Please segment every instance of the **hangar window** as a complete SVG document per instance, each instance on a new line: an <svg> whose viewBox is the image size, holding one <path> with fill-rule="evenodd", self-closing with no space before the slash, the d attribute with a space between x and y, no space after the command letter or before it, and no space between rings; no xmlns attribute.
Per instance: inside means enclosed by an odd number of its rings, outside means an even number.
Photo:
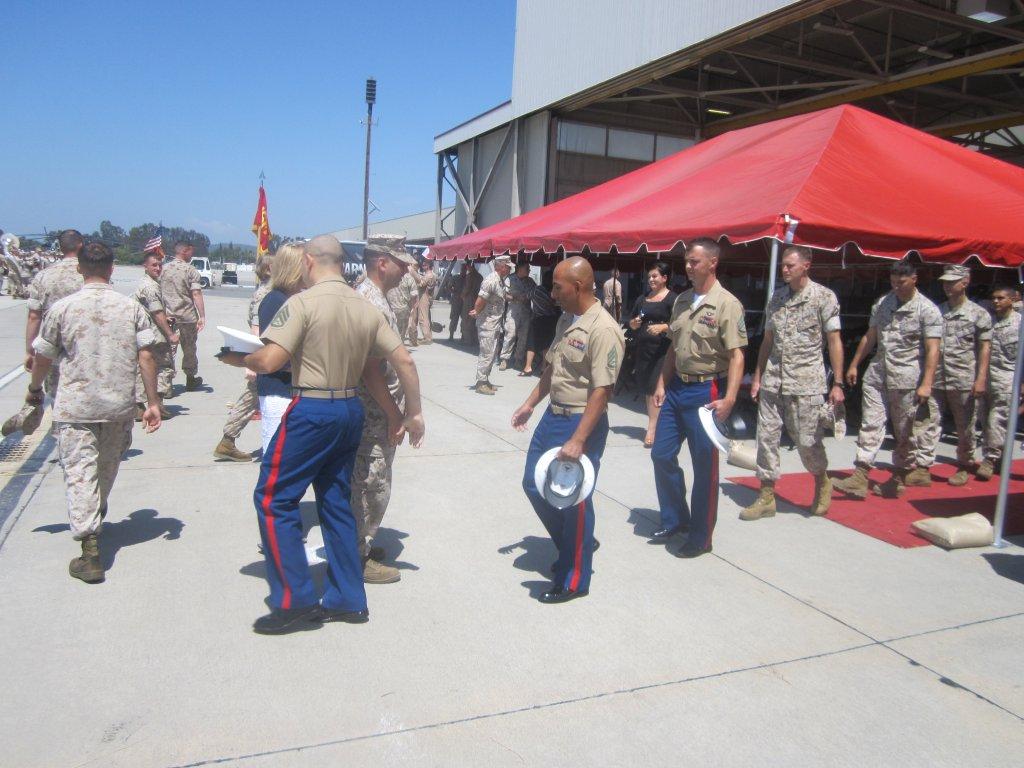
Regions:
<svg viewBox="0 0 1024 768"><path fill-rule="evenodd" d="M608 136L608 156L610 157L650 162L654 159L655 139L654 134L610 128Z"/></svg>
<svg viewBox="0 0 1024 768"><path fill-rule="evenodd" d="M558 150L568 152L602 156L606 154L607 131L605 127L563 121L558 123Z"/></svg>
<svg viewBox="0 0 1024 768"><path fill-rule="evenodd" d="M692 140L668 135L658 134L657 138L655 159L659 160L695 144Z"/></svg>

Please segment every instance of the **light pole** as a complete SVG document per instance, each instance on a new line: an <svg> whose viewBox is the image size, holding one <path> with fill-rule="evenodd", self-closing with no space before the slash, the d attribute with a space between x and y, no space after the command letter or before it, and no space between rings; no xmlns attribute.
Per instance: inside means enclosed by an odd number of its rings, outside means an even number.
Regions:
<svg viewBox="0 0 1024 768"><path fill-rule="evenodd" d="M366 89L365 98L367 106L366 131L365 167L364 178L364 197L362 229L362 238L365 243L368 237L368 216L369 194L370 162L372 119L373 106L376 100L376 81L373 77L366 80Z"/></svg>

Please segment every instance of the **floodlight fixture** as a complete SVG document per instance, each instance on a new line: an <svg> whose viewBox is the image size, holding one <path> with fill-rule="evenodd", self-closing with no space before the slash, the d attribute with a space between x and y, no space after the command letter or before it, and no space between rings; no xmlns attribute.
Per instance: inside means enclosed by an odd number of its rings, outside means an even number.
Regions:
<svg viewBox="0 0 1024 768"><path fill-rule="evenodd" d="M1010 16L1012 12L1010 0L958 0L956 14L985 23L992 23L1004 20Z"/></svg>

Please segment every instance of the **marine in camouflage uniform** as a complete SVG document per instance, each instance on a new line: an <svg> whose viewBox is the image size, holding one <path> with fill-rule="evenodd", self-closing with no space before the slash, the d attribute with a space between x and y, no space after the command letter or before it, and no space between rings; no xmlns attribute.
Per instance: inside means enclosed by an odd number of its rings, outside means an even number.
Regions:
<svg viewBox="0 0 1024 768"><path fill-rule="evenodd" d="M892 497L900 495L905 485L930 485L930 458L926 445L926 437L937 414L937 404L931 390L942 330L942 317L936 305L916 289L916 271L906 262L898 262L892 269L891 278L894 289L876 302L871 311L868 334L862 339L847 372L847 382L856 382L856 367L870 349L871 343L877 343L877 349L864 377L862 387L862 421L858 437L854 475L835 483L837 489L856 498L865 498L869 489L868 476L885 436L887 418L892 422L896 447L893 453L894 472L889 482L871 487L878 494ZM901 290L905 298L902 302L898 294Z"/></svg>
<svg viewBox="0 0 1024 768"><path fill-rule="evenodd" d="M413 275L407 272L402 278L398 286L387 292L387 299L393 310L398 324L399 334L403 339L408 337L409 320L418 295L418 284Z"/></svg>
<svg viewBox="0 0 1024 768"><path fill-rule="evenodd" d="M479 343L475 390L479 393L492 395L497 392L489 382L489 376L498 352L498 338L504 329L507 338L515 334L511 316L506 312L509 296L509 288L508 275L511 269L511 259L504 255L493 260L494 271L483 279L478 295L477 308L483 301L483 307L473 310Z"/></svg>
<svg viewBox="0 0 1024 768"><path fill-rule="evenodd" d="M75 539L82 542L82 557L71 560L70 575L91 583L103 580L103 569L99 559L97 535L107 508L108 498L124 453L130 445L135 403L135 373L144 354L150 391L147 425L157 428L160 422L156 393L155 368L148 350L157 342L157 333L147 312L135 301L114 291L109 283L90 280L83 289L55 303L48 312L33 347L37 356L36 366L46 367L50 360L61 362L61 373L53 410L60 461L64 472L70 528ZM112 269L112 253L100 243L87 245L85 259L93 252L110 258L103 263ZM33 383L38 382L42 368L33 372Z"/></svg>
<svg viewBox="0 0 1024 768"><path fill-rule="evenodd" d="M957 451L958 471L948 479L951 485L960 486L967 484L968 472L976 469L974 457L976 437L977 404L985 395L990 347L992 320L987 311L965 297L970 275L968 268L960 265L947 266L940 278L950 300L940 305L939 310L943 319L943 332L940 358L935 373L934 394L940 408L944 405L952 414L958 436ZM926 436L927 465L934 462L935 453L941 434L942 418L937 414ZM952 306L956 297L960 297L957 306Z"/></svg>
<svg viewBox="0 0 1024 768"><path fill-rule="evenodd" d="M529 275L529 265L519 265L527 267L523 274L514 274L509 278L510 296L508 311L512 333L506 332L500 357L501 365L504 369L510 364L520 368L524 366L530 325L532 318L530 297L537 284Z"/></svg>
<svg viewBox="0 0 1024 768"><path fill-rule="evenodd" d="M143 274L132 297L145 309L157 330L157 341L151 349L157 368L157 388L160 398L166 398L171 395L173 380L175 373L174 358L171 352L171 342L159 329L155 316L158 312L166 314L159 283L147 274ZM135 403L144 403L146 399L141 370L136 373ZM166 418L167 414L161 414Z"/></svg>
<svg viewBox="0 0 1024 768"><path fill-rule="evenodd" d="M409 326L409 338L412 344L417 345L417 335L423 344L433 344L430 312L434 289L437 283L437 279L431 261L424 261L425 272L414 274L419 292L419 296L415 303L415 309L410 313Z"/></svg>
<svg viewBox="0 0 1024 768"><path fill-rule="evenodd" d="M252 455L238 449L234 443L259 409L259 402L257 393L256 376L247 371L245 387L233 403L222 432L222 438L214 450L214 457L241 462L249 462L253 459ZM271 289L269 280L260 284L256 289L249 304L247 316L248 330L259 336L259 325L258 312L260 304Z"/></svg>
<svg viewBox="0 0 1024 768"><path fill-rule="evenodd" d="M186 252L179 250L174 259L165 264L160 279L160 285L165 306L168 316L174 319L176 331L179 335L179 344L172 345L171 354L176 357L178 345L183 351L181 368L186 374L186 389L193 390L202 385L202 380L198 375L197 340L201 317L193 292L202 290L200 274L184 256Z"/></svg>
<svg viewBox="0 0 1024 768"><path fill-rule="evenodd" d="M27 304L30 314L36 312L37 322L43 322L51 308L60 300L75 293L82 288L84 281L78 270L78 255L66 255L61 261L37 274L30 284ZM55 361L45 384L45 391L51 395L56 392L59 381L59 363ZM34 353L31 346L27 351L30 356ZM26 339L28 345L32 345L33 339Z"/></svg>
<svg viewBox="0 0 1024 768"><path fill-rule="evenodd" d="M996 315L991 334L991 354L987 382L987 391L983 421L983 459L976 476L981 480L990 480L994 472L999 471L1005 444L1010 408L1019 405L1010 403L1012 392L1022 315L1013 309L1009 293L1003 289L992 292L996 301Z"/></svg>
<svg viewBox="0 0 1024 768"><path fill-rule="evenodd" d="M761 486L758 499L739 514L742 520L752 520L774 515L776 511L774 485L780 475L779 447L783 426L796 444L803 465L815 478L815 497L810 510L812 514L823 515L829 510L832 486L827 474L828 462L823 440L824 427L820 416L828 387L823 359L823 348L831 333L838 335L841 329L839 302L834 292L808 279L803 288L794 292L791 284L783 287L774 294L768 308L766 332L753 381L758 382L757 473ZM804 261L801 250L793 249L784 255L783 263L799 268L810 267L810 253ZM841 345L833 365L842 370Z"/></svg>

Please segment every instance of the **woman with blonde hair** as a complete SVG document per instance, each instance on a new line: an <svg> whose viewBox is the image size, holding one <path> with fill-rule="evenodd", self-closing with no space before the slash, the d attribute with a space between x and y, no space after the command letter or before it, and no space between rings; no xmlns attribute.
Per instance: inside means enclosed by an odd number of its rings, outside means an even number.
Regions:
<svg viewBox="0 0 1024 768"><path fill-rule="evenodd" d="M270 272L270 290L260 304L258 314L258 335L262 335L278 311L290 297L304 289L303 253L302 242L292 242L281 246L273 257ZM276 373L258 375L256 384L262 418L261 425L264 452L277 430L283 415L291 400L291 381L290 368L286 367Z"/></svg>

